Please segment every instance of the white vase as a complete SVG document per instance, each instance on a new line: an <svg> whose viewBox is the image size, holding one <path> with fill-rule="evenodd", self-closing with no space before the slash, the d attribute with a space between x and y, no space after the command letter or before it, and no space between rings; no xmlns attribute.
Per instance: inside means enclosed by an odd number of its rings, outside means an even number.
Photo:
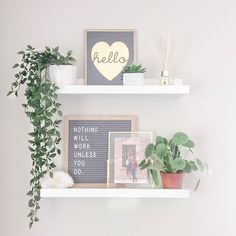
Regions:
<svg viewBox="0 0 236 236"><path fill-rule="evenodd" d="M77 77L77 67L73 65L51 65L49 68L49 72L50 80L58 85L62 87L62 86L71 85L75 84Z"/></svg>
<svg viewBox="0 0 236 236"><path fill-rule="evenodd" d="M144 75L143 73L124 73L123 76L123 85L130 85L137 86L141 86L143 85Z"/></svg>

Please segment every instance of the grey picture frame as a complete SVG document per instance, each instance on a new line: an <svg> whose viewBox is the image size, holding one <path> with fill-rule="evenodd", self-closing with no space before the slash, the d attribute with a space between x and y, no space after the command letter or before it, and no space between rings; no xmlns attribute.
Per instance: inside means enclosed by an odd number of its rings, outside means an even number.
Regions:
<svg viewBox="0 0 236 236"><path fill-rule="evenodd" d="M123 85L122 77L121 72L117 75L110 81L105 78L98 70L94 64L91 58L91 52L94 45L98 42L105 42L111 46L113 43L118 41L124 43L128 47L129 51L129 57L127 65L132 63L136 61L137 57L137 48L136 35L137 33L135 29L85 29L84 33L85 43L84 50L85 48L84 54L85 60L84 64L85 66L84 71L85 85Z"/></svg>

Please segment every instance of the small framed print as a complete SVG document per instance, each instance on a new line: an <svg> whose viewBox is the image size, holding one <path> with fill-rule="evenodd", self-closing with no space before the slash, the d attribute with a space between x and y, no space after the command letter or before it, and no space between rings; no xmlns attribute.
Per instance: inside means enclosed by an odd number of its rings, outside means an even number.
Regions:
<svg viewBox="0 0 236 236"><path fill-rule="evenodd" d="M135 30L85 30L85 83L88 85L123 85L122 77L121 73L124 67L128 64L132 63L136 58L136 51Z"/></svg>
<svg viewBox="0 0 236 236"><path fill-rule="evenodd" d="M145 157L145 150L147 145L152 142L152 132L109 132L109 165L110 167L108 172L109 174L108 180L109 184L122 184L126 185L135 184L148 184L148 174L147 170L139 170L139 164Z"/></svg>

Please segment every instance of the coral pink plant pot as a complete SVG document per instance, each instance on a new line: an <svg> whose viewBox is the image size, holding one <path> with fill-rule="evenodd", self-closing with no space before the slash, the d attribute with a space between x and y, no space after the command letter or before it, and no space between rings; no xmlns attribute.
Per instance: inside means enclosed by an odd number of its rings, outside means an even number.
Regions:
<svg viewBox="0 0 236 236"><path fill-rule="evenodd" d="M177 173L173 174L167 173L161 173L163 172L160 173L162 180L162 187L165 189L182 189L183 181L184 177L184 173Z"/></svg>

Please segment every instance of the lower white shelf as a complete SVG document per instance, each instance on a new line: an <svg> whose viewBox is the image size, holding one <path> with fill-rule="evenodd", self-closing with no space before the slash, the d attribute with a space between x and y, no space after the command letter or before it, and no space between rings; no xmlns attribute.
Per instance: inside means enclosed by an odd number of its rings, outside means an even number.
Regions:
<svg viewBox="0 0 236 236"><path fill-rule="evenodd" d="M89 86L83 85L73 85L71 86L66 86L61 88L58 92L58 94L71 95L76 95L97 94L95 95L101 94L105 95L106 94L118 94L116 95L122 94L135 95L133 94L140 95L142 94L145 95L151 94L156 95L180 95L189 94L189 90L190 90L188 85L178 85L180 86L173 85L167 86L155 85L133 86L97 86L87 85Z"/></svg>
<svg viewBox="0 0 236 236"><path fill-rule="evenodd" d="M41 197L44 198L56 198L65 197L69 198L73 197L84 198L189 198L189 190L185 189L146 189L124 188L126 189L118 188L83 188L77 189L79 188L63 188L59 189L53 188L55 189L41 189Z"/></svg>

